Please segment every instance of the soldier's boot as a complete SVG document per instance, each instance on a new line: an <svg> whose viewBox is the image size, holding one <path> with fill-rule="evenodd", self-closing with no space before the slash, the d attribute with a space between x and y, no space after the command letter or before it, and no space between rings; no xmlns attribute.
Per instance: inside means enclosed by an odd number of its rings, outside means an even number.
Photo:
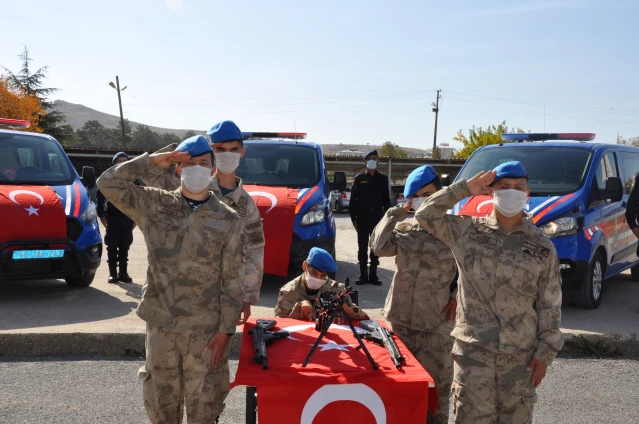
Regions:
<svg viewBox="0 0 639 424"><path fill-rule="evenodd" d="M120 271L118 276L118 280L121 282L126 283L131 283L133 282L132 278L128 275L128 257L125 253L124 255L121 254L119 265Z"/></svg>
<svg viewBox="0 0 639 424"><path fill-rule="evenodd" d="M362 285L367 284L369 283L368 276L367 264L360 264L360 275L359 279L354 283L357 285Z"/></svg>
<svg viewBox="0 0 639 424"><path fill-rule="evenodd" d="M108 284L109 283L113 284L117 283L118 279L117 267L117 263L108 262L109 272Z"/></svg>
<svg viewBox="0 0 639 424"><path fill-rule="evenodd" d="M370 268L370 272L368 278L369 283L373 284L374 285L379 286L383 284L379 279L377 275L377 265L375 264L371 264Z"/></svg>

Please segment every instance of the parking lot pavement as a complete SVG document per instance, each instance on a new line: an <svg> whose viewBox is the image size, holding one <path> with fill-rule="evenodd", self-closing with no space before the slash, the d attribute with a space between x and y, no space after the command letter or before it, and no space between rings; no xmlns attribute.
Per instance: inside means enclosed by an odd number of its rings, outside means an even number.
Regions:
<svg viewBox="0 0 639 424"><path fill-rule="evenodd" d="M105 257L92 286L82 289L68 287L64 281L14 281L0 284L0 334L47 333L144 333L144 324L135 314L135 309L139 301L147 267L147 252L141 233L136 229L130 255L129 271L134 280L134 284L107 284L108 271ZM562 329L566 332L580 333L636 335L639 315L639 284L632 281L628 272L605 282L606 292L601 306L596 311L576 308L565 302L563 309ZM336 216L338 234L336 246L338 266L337 280L343 282L347 276L353 284L358 275L356 234L350 222L348 214L340 214ZM393 258L381 258L379 274L384 284L380 286L353 286L359 291L360 305L374 318L381 318L381 310L396 268ZM253 315L257 317L271 317L277 300L279 289L289 279L266 277L263 285L260 305L253 307Z"/></svg>
<svg viewBox="0 0 639 424"><path fill-rule="evenodd" d="M137 424L148 423L141 399L141 385L137 378L137 371L143 361L112 358L103 360L87 357L59 358L51 357L20 359L3 358L0 362L0 373L3 377L3 382L0 386L0 423L94 424ZM635 423L639 414L639 393L636 389L636 383L639 378L639 361L631 359L615 360L599 360L576 358L558 358L550 368L546 378L538 390L539 400L535 407L533 424L571 424L594 423L621 424ZM220 420L221 424L237 424L245 422L245 389L234 388L227 399L226 408ZM237 368L237 355L230 363L232 379Z"/></svg>

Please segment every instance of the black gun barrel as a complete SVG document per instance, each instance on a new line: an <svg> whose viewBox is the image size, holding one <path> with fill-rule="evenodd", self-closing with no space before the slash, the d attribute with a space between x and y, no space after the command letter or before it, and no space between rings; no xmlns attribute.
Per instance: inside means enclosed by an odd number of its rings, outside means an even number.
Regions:
<svg viewBox="0 0 639 424"><path fill-rule="evenodd" d="M383 342L387 350L397 369L400 370L402 367L401 362L405 359L400 353L397 345L392 337L392 333L386 328L380 326L380 331L382 336Z"/></svg>

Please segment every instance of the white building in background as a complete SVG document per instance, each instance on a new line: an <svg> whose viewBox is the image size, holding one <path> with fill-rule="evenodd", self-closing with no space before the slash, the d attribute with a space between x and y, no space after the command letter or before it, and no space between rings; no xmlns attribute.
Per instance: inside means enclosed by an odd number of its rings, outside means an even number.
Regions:
<svg viewBox="0 0 639 424"><path fill-rule="evenodd" d="M445 159L452 157L455 153L457 149L450 147L449 143L440 143L438 146L442 158ZM427 155L432 158L432 148L427 150Z"/></svg>
<svg viewBox="0 0 639 424"><path fill-rule="evenodd" d="M343 156L358 157L362 157L366 153L355 149L348 149L346 150L340 151L336 153L336 156Z"/></svg>

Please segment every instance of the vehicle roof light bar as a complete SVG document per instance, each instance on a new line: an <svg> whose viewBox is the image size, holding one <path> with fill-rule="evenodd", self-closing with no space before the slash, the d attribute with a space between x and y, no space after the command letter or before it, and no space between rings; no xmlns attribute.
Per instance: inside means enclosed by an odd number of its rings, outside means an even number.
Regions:
<svg viewBox="0 0 639 424"><path fill-rule="evenodd" d="M571 140L583 142L594 140L596 135L593 133L515 133L511 134L502 134L500 138L504 141L516 142L531 141L548 141L557 140L562 141Z"/></svg>
<svg viewBox="0 0 639 424"><path fill-rule="evenodd" d="M4 126L18 128L29 128L30 126L30 121L26 120L21 120L4 118L0 118L0 126Z"/></svg>
<svg viewBox="0 0 639 424"><path fill-rule="evenodd" d="M305 139L307 134L298 132L242 132L243 138L246 139L253 139L276 138L301 139Z"/></svg>

